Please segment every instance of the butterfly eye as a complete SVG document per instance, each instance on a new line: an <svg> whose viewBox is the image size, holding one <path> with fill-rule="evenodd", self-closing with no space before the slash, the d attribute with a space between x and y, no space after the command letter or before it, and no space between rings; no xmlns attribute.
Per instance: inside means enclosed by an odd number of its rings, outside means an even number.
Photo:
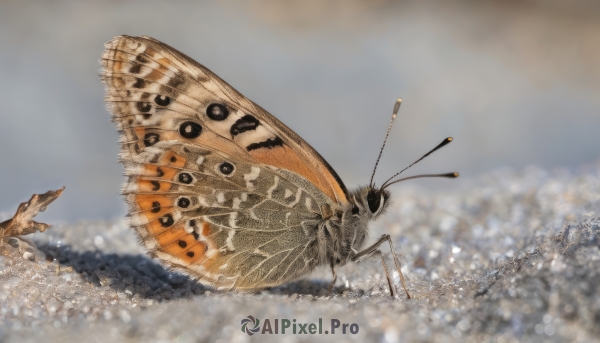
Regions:
<svg viewBox="0 0 600 343"><path fill-rule="evenodd" d="M229 113L228 109L226 107L221 104L214 103L210 105L209 105L206 113L209 118L213 120L220 121L224 120L228 117Z"/></svg>
<svg viewBox="0 0 600 343"><path fill-rule="evenodd" d="M374 190L370 190L367 196L367 200L369 208L371 212L371 213L375 213L379 210L381 202L381 195L377 192Z"/></svg>

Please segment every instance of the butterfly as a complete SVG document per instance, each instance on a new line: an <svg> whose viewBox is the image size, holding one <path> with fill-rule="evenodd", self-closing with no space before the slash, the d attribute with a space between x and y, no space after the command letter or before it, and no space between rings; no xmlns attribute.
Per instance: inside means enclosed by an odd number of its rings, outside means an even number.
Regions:
<svg viewBox="0 0 600 343"><path fill-rule="evenodd" d="M335 171L319 153L293 131L265 110L245 97L208 69L172 47L150 37L117 36L107 43L101 59L101 78L106 88L105 101L120 134L120 157L127 178L122 191L129 208L128 220L151 256L157 258L165 265L195 278L201 283L223 290L255 290L280 285L308 274L319 265L329 265L334 276L329 291L336 281L335 267L350 262L357 262L377 254L383 257L379 247L388 242L405 291L409 298L389 234L367 247L368 223L378 218L389 205L390 192L386 189L393 177L380 187L373 185L374 170L370 185L349 191ZM392 296L394 292L385 262L383 264ZM399 100L395 106L392 123L400 105ZM426 175L456 177L456 172L451 174ZM429 153L449 142L450 137Z"/></svg>

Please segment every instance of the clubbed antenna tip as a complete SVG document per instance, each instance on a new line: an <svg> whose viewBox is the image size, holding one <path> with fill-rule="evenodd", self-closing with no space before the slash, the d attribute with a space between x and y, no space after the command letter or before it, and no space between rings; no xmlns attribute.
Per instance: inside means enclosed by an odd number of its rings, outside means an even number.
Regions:
<svg viewBox="0 0 600 343"><path fill-rule="evenodd" d="M402 99L398 98L394 106L393 112L388 129L381 148L377 159L374 168L369 185L373 188L373 182L377 167L381 157L389 135L394 121L400 108L402 101Z"/></svg>

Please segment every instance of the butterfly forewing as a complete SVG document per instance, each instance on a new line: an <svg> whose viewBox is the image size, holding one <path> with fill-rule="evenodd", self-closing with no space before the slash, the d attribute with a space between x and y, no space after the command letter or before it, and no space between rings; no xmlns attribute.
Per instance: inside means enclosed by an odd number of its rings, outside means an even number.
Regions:
<svg viewBox="0 0 600 343"><path fill-rule="evenodd" d="M255 161L283 169L287 169L308 179L333 200L342 203L347 202L347 190L335 172L317 152L292 131L257 105L246 98L209 70L181 53L165 44L148 37L137 37L119 36L108 43L102 61L105 67L104 77L109 79L106 84L114 86L115 90L109 89L107 99L121 103L116 106L130 114L137 114L136 119L141 120L146 116L149 125L152 112L161 112L160 102L168 96L169 108L184 115L192 115L203 122L203 127L231 141Z"/></svg>
<svg viewBox="0 0 600 343"><path fill-rule="evenodd" d="M203 282L222 288L253 289L276 285L310 272L318 263L316 228L322 218L321 207L336 208L347 201L345 188L335 173L310 146L268 113L244 97L207 69L175 50L151 38L119 36L109 42L102 58L102 77L107 87L106 99L121 135L121 156L128 179L123 189L129 208L130 221L151 254L158 257L170 266L193 275Z"/></svg>

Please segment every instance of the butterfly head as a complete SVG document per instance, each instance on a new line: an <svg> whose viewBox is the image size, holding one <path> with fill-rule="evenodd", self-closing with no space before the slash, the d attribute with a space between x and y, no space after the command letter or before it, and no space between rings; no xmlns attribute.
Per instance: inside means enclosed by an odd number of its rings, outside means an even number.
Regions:
<svg viewBox="0 0 600 343"><path fill-rule="evenodd" d="M358 189L353 196L356 203L353 208L354 214L366 217L369 220L375 220L390 206L390 192L382 188L378 188L373 186L367 186Z"/></svg>
<svg viewBox="0 0 600 343"><path fill-rule="evenodd" d="M395 105L389 126L383 143L378 156L371 176L371 180L368 186L358 189L355 193L354 198L358 205L362 206L362 210L366 215L368 220L375 219L381 215L390 205L390 192L385 189L393 184L410 179L428 177L438 177L455 178L459 176L456 172L441 174L424 174L398 179L394 179L400 174L437 150L452 142L452 137L446 138L434 148L410 165L386 180L381 187L375 186L374 181L375 173L393 124L399 110L402 100L398 99ZM353 206L353 212L361 212L361 209L356 210Z"/></svg>

